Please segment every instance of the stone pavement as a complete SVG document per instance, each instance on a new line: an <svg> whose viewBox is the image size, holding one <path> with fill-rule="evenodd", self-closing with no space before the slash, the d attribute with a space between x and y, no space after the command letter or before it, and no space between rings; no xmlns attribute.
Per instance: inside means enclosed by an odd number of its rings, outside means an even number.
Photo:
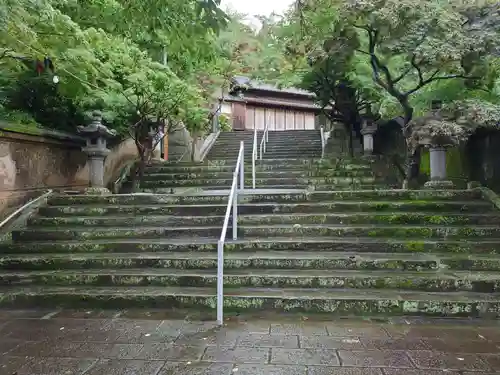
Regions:
<svg viewBox="0 0 500 375"><path fill-rule="evenodd" d="M386 320L328 318L324 316L241 316L230 318L222 328L216 328L212 322L174 316L160 311L22 311L0 310L0 375L227 375L231 374L246 375L334 375L464 375L500 373L500 324L495 321L455 320L448 319L428 320L401 318Z"/></svg>

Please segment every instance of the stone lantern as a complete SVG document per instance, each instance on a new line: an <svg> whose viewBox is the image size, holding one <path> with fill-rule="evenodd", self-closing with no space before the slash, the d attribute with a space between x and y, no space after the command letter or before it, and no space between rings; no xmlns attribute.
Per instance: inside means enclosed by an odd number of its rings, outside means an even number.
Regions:
<svg viewBox="0 0 500 375"><path fill-rule="evenodd" d="M92 122L86 126L77 126L78 131L86 140L86 146L81 149L87 154L90 167L90 187L85 190L86 194L110 194L110 191L104 186L104 163L106 156L111 152L107 147L107 139L111 138L116 136L116 131L108 129L106 126L102 124L102 114L98 111L94 111L92 114Z"/></svg>
<svg viewBox="0 0 500 375"><path fill-rule="evenodd" d="M372 121L368 121L367 119L363 119L363 123L361 131L360 131L363 136L363 146L364 156L369 157L373 154L374 144L373 137L375 133L378 129L378 125Z"/></svg>
<svg viewBox="0 0 500 375"><path fill-rule="evenodd" d="M447 179L446 160L446 154L448 148L456 146L458 140L457 128L454 120L449 118L442 113L441 114L442 104L441 100L433 100L431 104L431 110L427 115L415 120L413 124L419 145L429 149L430 161L430 180L423 185L427 188L444 189L454 188L453 182Z"/></svg>
<svg viewBox="0 0 500 375"><path fill-rule="evenodd" d="M424 186L428 188L441 189L450 189L454 187L453 182L447 179L446 162L446 154L447 148L455 146L455 143L451 137L445 136L435 135L433 136L425 136L420 139L420 144L428 148L429 148L430 162L430 180L426 182ZM433 126L433 120L429 120L427 124L431 127Z"/></svg>

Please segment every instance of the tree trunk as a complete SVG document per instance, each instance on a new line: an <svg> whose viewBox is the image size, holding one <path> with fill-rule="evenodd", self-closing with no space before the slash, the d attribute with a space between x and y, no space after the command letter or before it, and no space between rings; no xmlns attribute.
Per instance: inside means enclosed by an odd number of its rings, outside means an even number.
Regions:
<svg viewBox="0 0 500 375"><path fill-rule="evenodd" d="M418 180L420 174L421 152L421 146L418 146L412 153L409 149L408 155L407 164L406 178L410 186L417 186Z"/></svg>
<svg viewBox="0 0 500 375"><path fill-rule="evenodd" d="M421 147L417 146L414 151L407 140L411 136L412 130L409 125L410 121L412 120L414 109L410 104L407 96L402 96L397 98L401 105L404 111L404 115L403 136L404 134L407 150L407 165L406 178L410 186L417 186L420 173L421 153Z"/></svg>

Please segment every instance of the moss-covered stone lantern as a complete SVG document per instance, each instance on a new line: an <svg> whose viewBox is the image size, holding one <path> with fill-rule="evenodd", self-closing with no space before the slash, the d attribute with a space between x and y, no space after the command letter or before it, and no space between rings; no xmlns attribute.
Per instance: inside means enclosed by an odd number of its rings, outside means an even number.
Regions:
<svg viewBox="0 0 500 375"><path fill-rule="evenodd" d="M446 161L446 152L448 148L454 147L467 137L467 131L465 127L454 119L443 114L441 110L441 103L437 101L433 101L432 110L425 116L413 120L411 124L412 134L412 143L417 144L428 148L430 157L430 180L425 183L425 188L446 189L453 188L453 182L447 178Z"/></svg>
<svg viewBox="0 0 500 375"><path fill-rule="evenodd" d="M92 122L86 126L77 126L78 131L86 140L86 146L81 149L87 154L90 167L90 186L84 191L88 194L110 194L110 191L105 187L104 180L104 163L106 156L111 152L107 147L107 141L108 139L116 136L116 131L108 129L105 125L102 124L102 115L100 111L94 111L92 114Z"/></svg>

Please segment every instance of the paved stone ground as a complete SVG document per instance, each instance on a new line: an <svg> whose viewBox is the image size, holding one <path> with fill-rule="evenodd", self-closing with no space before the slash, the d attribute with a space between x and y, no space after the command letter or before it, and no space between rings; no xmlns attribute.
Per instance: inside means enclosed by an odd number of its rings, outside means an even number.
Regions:
<svg viewBox="0 0 500 375"><path fill-rule="evenodd" d="M0 375L227 375L231 374L246 375L385 375L464 375L500 373L500 321L398 319L390 320L348 319L329 319L323 316L242 316L230 318L222 328L216 328L212 322L179 317L159 311L22 311L0 310Z"/></svg>

